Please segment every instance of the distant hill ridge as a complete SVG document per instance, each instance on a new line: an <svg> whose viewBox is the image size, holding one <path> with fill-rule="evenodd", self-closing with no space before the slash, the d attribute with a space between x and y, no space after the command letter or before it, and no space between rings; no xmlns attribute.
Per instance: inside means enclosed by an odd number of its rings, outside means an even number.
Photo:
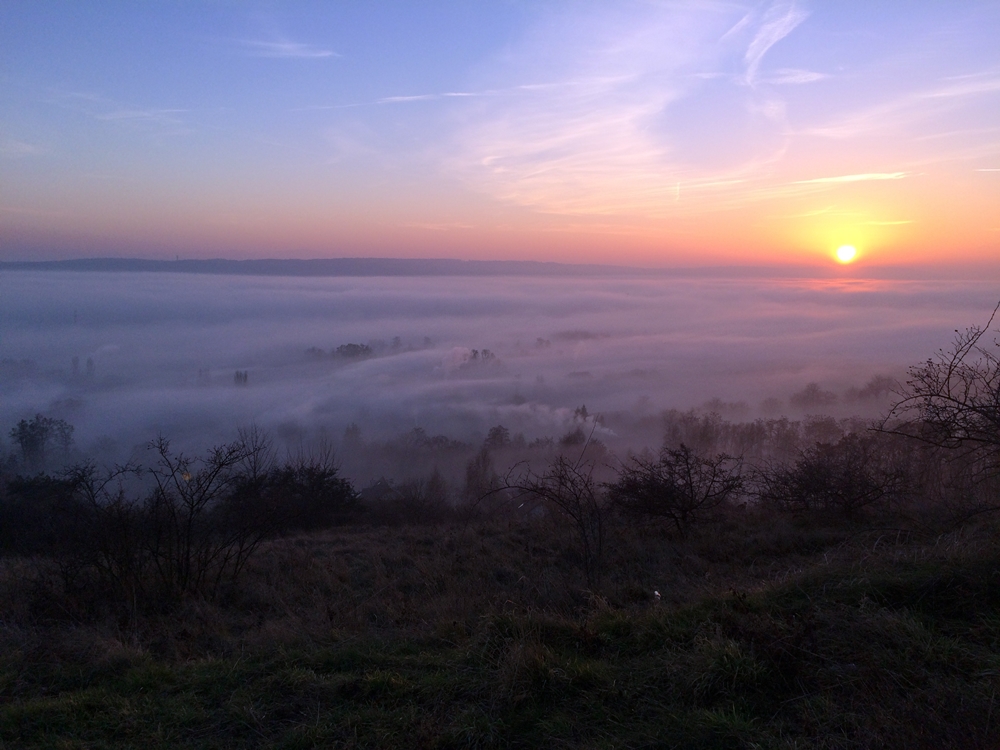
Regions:
<svg viewBox="0 0 1000 750"><path fill-rule="evenodd" d="M100 271L105 272L161 272L242 275L304 276L502 276L506 275L531 276L582 276L631 275L647 273L648 269L589 264L573 264L529 261L379 258L282 259L231 260L227 259L181 260L170 261L127 258L89 258L68 260L0 262L0 270Z"/></svg>
<svg viewBox="0 0 1000 750"><path fill-rule="evenodd" d="M44 261L0 261L0 271L149 272L261 276L333 277L373 277L377 276L420 277L442 276L473 277L523 276L530 277L626 278L639 276L645 278L785 278L927 279L931 280L954 279L979 280L1000 279L1000 269L996 262L956 266L942 264L921 267L865 265L846 267L834 265L718 265L650 268L634 266L566 263L517 260L483 260L388 258L261 259L244 260L218 259L151 260L135 258L84 258L79 259Z"/></svg>

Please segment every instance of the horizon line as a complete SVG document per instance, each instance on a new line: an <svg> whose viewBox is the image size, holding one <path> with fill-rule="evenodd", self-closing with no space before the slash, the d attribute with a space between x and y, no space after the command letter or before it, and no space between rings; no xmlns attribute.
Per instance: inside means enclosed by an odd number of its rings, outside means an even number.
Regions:
<svg viewBox="0 0 1000 750"><path fill-rule="evenodd" d="M613 274L622 277L637 274L653 274L667 276L742 276L819 277L849 280L878 279L922 280L941 277L958 278L951 274L975 269L979 279L983 270L990 269L1000 276L1000 263L987 263L899 265L837 264L720 264L661 266L649 266L536 260L378 257L292 258L176 258L172 260L134 257L107 256L44 260L24 260L0 261L0 271L36 270L40 271L123 272L165 272L220 275L299 276L536 276Z"/></svg>

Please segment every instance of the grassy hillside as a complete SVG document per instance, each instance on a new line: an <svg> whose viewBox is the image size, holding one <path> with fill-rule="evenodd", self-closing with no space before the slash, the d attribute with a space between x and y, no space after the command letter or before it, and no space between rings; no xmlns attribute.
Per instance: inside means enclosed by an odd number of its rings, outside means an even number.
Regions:
<svg viewBox="0 0 1000 750"><path fill-rule="evenodd" d="M5 615L0 670L0 738L7 747L821 747L992 748L1000 744L1000 717L995 703L1000 684L1000 569L994 527L985 522L942 537L811 523L808 527L754 513L679 540L657 532L618 539L615 571L600 595L581 590L570 542L530 525L342 530L275 541L259 555L241 587L214 604L194 600L163 616L89 612L65 597L52 600L53 583L38 561L7 561L3 573ZM626 574L628 560L642 563L642 574Z"/></svg>

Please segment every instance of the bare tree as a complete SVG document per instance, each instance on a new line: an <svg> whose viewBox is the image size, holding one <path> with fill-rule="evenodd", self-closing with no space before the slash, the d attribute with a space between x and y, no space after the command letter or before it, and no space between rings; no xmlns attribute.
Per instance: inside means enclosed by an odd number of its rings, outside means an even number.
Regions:
<svg viewBox="0 0 1000 750"><path fill-rule="evenodd" d="M583 460L589 439L575 462L563 456L558 456L541 476L522 465L515 466L501 483L502 490L513 491L515 500L535 499L539 501L554 515L567 521L574 529L588 586L592 588L600 584L606 539L607 505L602 489L594 479L594 464ZM518 474L513 473L519 468L523 470Z"/></svg>
<svg viewBox="0 0 1000 750"><path fill-rule="evenodd" d="M99 471L92 462L72 467L67 477L79 506L73 519L77 528L76 543L64 545L63 553L68 555L69 564L82 568L92 565L108 594L128 604L134 611L137 601L145 599L149 558L147 552L141 496L127 486L130 479L138 479L143 471L133 463Z"/></svg>
<svg viewBox="0 0 1000 750"><path fill-rule="evenodd" d="M793 464L764 468L757 472L757 496L762 503L782 510L831 512L849 518L855 517L864 509L875 507L886 509L899 502L909 492L908 471L894 455L886 435L871 434L863 435L853 433L845 436L835 443L818 443L803 451Z"/></svg>
<svg viewBox="0 0 1000 750"><path fill-rule="evenodd" d="M991 347L984 339L1000 309L999 303L986 325L957 331L951 348L909 369L908 380L898 393L899 397L883 421L880 429L919 439L927 444L954 451L966 460L973 459L983 479L1000 474L1000 342L994 339Z"/></svg>
<svg viewBox="0 0 1000 750"><path fill-rule="evenodd" d="M17 477L4 488L11 501L0 504L0 549L44 555L57 561L67 580L90 581L108 598L129 606L164 607L188 596L216 598L225 582L234 582L263 540L288 530L326 526L342 522L357 511L356 493L349 482L339 477L330 449L317 456L300 456L297 463L277 464L269 438L254 426L240 431L239 440L213 448L201 458L173 452L167 439L159 438L148 446L156 458L146 467L135 464L99 470L92 464L78 464L61 477Z"/></svg>
<svg viewBox="0 0 1000 750"><path fill-rule="evenodd" d="M609 485L610 496L615 504L629 514L654 518L668 518L682 536L693 522L707 519L712 512L742 489L743 481L741 474L742 461L721 453L713 458L702 458L683 443L676 449L663 449L657 459L634 457L623 467L618 480Z"/></svg>
<svg viewBox="0 0 1000 750"><path fill-rule="evenodd" d="M161 437L149 445L157 456L157 464L147 471L155 486L144 507L150 557L166 597L176 597L186 593L214 596L223 580L236 578L249 558L270 531L266 523L267 509L254 486L247 484L246 468L263 465L265 458L251 456L252 450L267 452L267 441L248 442L240 440L211 449L205 459L195 460L181 454L173 454L168 441Z"/></svg>

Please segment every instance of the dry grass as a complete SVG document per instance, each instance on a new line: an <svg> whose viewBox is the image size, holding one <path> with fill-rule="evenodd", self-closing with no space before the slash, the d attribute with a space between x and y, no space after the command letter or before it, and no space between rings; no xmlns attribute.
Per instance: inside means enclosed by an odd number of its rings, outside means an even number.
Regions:
<svg viewBox="0 0 1000 750"><path fill-rule="evenodd" d="M7 746L170 747L489 747L516 746L617 747L995 747L1000 740L993 704L1000 682L1000 600L996 527L985 522L933 539L901 531L810 523L744 511L678 539L655 529L615 528L601 591L587 591L571 533L539 521L439 527L351 528L270 541L253 560L241 583L215 602L192 599L159 616L124 607L89 608L64 589L58 570L40 561L6 559L0 568L0 734Z"/></svg>

